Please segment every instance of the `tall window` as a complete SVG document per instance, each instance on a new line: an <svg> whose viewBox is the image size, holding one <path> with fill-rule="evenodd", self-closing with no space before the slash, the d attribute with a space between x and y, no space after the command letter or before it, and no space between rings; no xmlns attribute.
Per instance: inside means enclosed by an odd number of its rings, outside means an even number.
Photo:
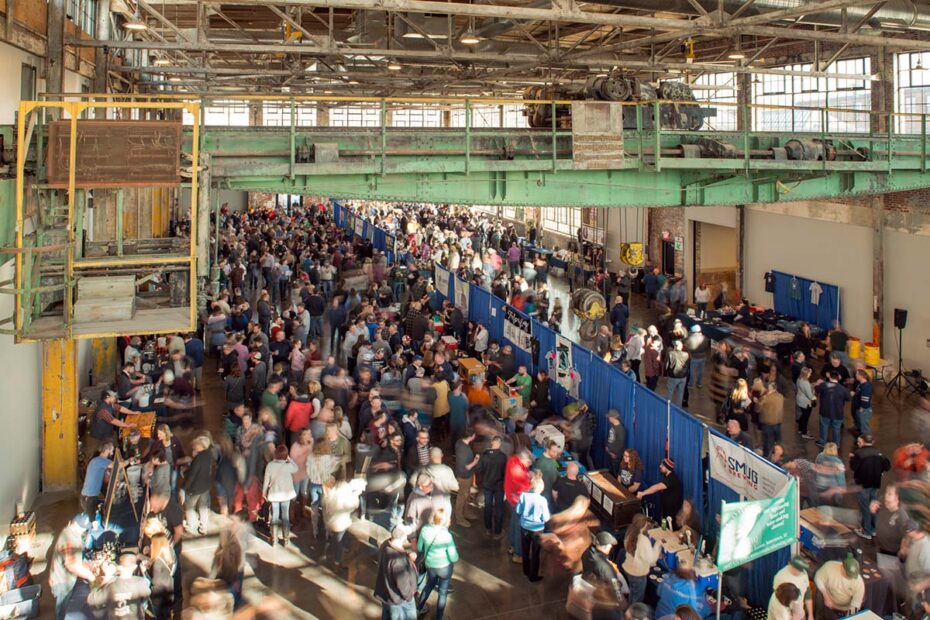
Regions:
<svg viewBox="0 0 930 620"><path fill-rule="evenodd" d="M220 100L201 107L204 125L215 126L249 126L249 109L244 101ZM193 125L193 116L186 109L183 113L183 125Z"/></svg>
<svg viewBox="0 0 930 620"><path fill-rule="evenodd" d="M291 122L291 111L290 102L284 101L276 101L274 102L264 102L262 112L262 124L265 126L282 126L289 127ZM316 126L317 122L317 112L315 104L304 102L297 102L294 109L296 119L295 126Z"/></svg>
<svg viewBox="0 0 930 620"><path fill-rule="evenodd" d="M699 102L717 103L724 104L710 107L716 107L716 116L707 118L703 127L708 130L725 131L737 131L738 109L735 104L737 103L737 81L736 74L731 72L724 73L711 73L700 75L695 81L693 85L695 97Z"/></svg>
<svg viewBox="0 0 930 620"><path fill-rule="evenodd" d="M471 105L472 120L471 126L475 128L497 128L501 127L514 128L528 128L527 118L523 115L523 106L518 104L507 104L505 105ZM451 127L466 127L466 110L463 104L452 109L451 116Z"/></svg>
<svg viewBox="0 0 930 620"><path fill-rule="evenodd" d="M756 75L753 79L753 103L758 106L774 106L770 108L753 108L753 128L757 131L782 131L848 133L864 133L869 131L871 103L871 82L866 79L859 80L842 78L777 75ZM870 75L870 58L855 58L835 62L827 69L827 73L840 73ZM811 71L812 64L794 64L783 68L795 71ZM835 110L862 110L863 112L843 112ZM831 108L831 112L824 112L823 108Z"/></svg>
<svg viewBox="0 0 930 620"><path fill-rule="evenodd" d="M391 126L396 127L417 127L438 128L442 126L442 112L439 108L431 106L423 106L419 107L407 107L391 111Z"/></svg>
<svg viewBox="0 0 930 620"><path fill-rule="evenodd" d="M66 15L78 28L92 37L96 37L97 0L66 0Z"/></svg>
<svg viewBox="0 0 930 620"><path fill-rule="evenodd" d="M380 109L373 107L345 106L331 108L329 114L329 124L333 127L380 127Z"/></svg>
<svg viewBox="0 0 930 620"><path fill-rule="evenodd" d="M896 87L895 110L900 116L897 116L896 131L904 133L922 133L923 118L917 115L930 113L930 52L898 53L895 58Z"/></svg>
<svg viewBox="0 0 930 620"><path fill-rule="evenodd" d="M541 220L544 229L571 237L574 237L581 226L581 209L572 207L541 207L542 216Z"/></svg>

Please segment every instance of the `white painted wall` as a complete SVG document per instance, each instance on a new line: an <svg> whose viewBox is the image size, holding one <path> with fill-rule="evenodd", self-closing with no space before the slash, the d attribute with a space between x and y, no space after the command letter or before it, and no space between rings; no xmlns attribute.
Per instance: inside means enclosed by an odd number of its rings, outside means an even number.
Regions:
<svg viewBox="0 0 930 620"><path fill-rule="evenodd" d="M217 204L221 205L225 202L228 203L231 211L246 211L248 203L248 193L243 191L233 190L219 190L218 199ZM185 208L190 204L190 188L181 188L180 204Z"/></svg>
<svg viewBox="0 0 930 620"><path fill-rule="evenodd" d="M893 325L893 308L908 309L907 326L903 333L904 366L909 369L921 368L925 376L930 374L930 348L926 343L930 336L930 283L925 271L930 262L930 237L886 229L884 240L885 270L885 320L883 356L897 363L897 335Z"/></svg>
<svg viewBox="0 0 930 620"><path fill-rule="evenodd" d="M5 401L0 409L0 427L6 431L0 434L0 453L4 467L0 480L0 536L6 535L9 522L14 515L16 503L21 502L28 506L34 501L39 489L41 449L41 346L37 344L14 344L12 336L0 335L0 355L4 368L0 375L0 393ZM12 295L0 295L0 318L13 315L14 299ZM12 260L0 267L0 281L14 277L14 265Z"/></svg>
<svg viewBox="0 0 930 620"><path fill-rule="evenodd" d="M763 274L770 270L776 270L840 286L841 312L844 325L850 335L869 341L872 335L872 228L852 224L817 220L771 212L766 206L750 206L745 209L744 269L745 295L753 302L769 307L773 305L772 294L764 291Z"/></svg>
<svg viewBox="0 0 930 620"><path fill-rule="evenodd" d="M684 239L683 246L685 274L688 284L688 299L693 300L693 293L696 283L694 271L694 222L707 223L736 230L737 220L737 210L735 206L703 206L699 207L684 207Z"/></svg>
<svg viewBox="0 0 930 620"><path fill-rule="evenodd" d="M0 124L14 124L20 99L21 87L21 65L25 63L37 67L37 92L42 92L44 88L44 80L38 78L42 71L42 59L5 43L0 43L0 83L4 84L0 92Z"/></svg>
<svg viewBox="0 0 930 620"><path fill-rule="evenodd" d="M736 267L737 261L737 232L735 228L700 222L698 224L701 243L700 252L700 264L702 269L731 269Z"/></svg>

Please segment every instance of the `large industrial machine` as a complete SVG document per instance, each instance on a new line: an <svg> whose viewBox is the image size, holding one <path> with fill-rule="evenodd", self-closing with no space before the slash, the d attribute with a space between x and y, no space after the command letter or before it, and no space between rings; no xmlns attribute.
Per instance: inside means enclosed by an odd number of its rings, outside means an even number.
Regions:
<svg viewBox="0 0 930 620"><path fill-rule="evenodd" d="M529 87L524 93L524 100L533 100L629 102L663 101L659 105L660 126L664 129L700 130L706 118L716 116L716 108L702 107L697 103L691 88L682 82L668 81L654 85L622 71L616 70L608 74L590 78L583 86L576 85L566 86L558 85ZM557 127L570 127L571 105L534 104L526 103L525 110L529 125L535 128L552 127L552 114L555 110ZM629 105L623 108L623 130L652 129L655 125L655 116L647 108L644 113L638 111L638 106Z"/></svg>

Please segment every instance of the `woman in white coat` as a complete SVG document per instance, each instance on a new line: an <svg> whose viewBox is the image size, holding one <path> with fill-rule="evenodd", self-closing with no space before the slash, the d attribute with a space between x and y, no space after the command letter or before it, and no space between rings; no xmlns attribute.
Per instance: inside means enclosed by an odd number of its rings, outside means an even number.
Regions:
<svg viewBox="0 0 930 620"><path fill-rule="evenodd" d="M263 493L265 500L271 503L271 544L274 545L278 539L279 530L278 525L284 525L280 532L283 536L282 543L287 546L290 535L290 524L289 511L290 503L297 495L292 476L298 469L297 463L290 459L286 446L281 445L276 448L274 460L266 465L263 484Z"/></svg>

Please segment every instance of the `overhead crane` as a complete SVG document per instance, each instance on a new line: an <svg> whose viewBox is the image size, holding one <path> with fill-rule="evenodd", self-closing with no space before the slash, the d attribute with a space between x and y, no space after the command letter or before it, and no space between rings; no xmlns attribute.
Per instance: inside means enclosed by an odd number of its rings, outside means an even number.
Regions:
<svg viewBox="0 0 930 620"><path fill-rule="evenodd" d="M661 121L676 102L658 101L614 103L534 100L534 106L551 106L551 126L528 129L486 129L473 122L476 107L520 103L506 100L368 99L253 96L243 98L242 105L262 106L267 100L290 109L287 127L214 127L201 124L202 102L188 97L74 95L59 101L21 102L16 128L0 128L5 163L15 159L15 177L0 181L0 254L17 259L14 279L0 283L0 292L16 297L14 316L0 319L0 330L22 341L43 341L43 488L72 488L76 482L77 338L92 338L95 370L100 377L116 367L115 335L193 330L210 276L210 220L218 211L217 188L346 198L461 204L613 208L720 205L845 198L929 187L926 116L823 109L801 110L817 131L748 129L757 110L776 110L788 130L799 109L736 107L739 130L672 129ZM113 275L134 275L139 291L133 320L80 323L74 312L82 280ZM297 105L358 105L376 108L380 127L305 127L297 125ZM421 106L461 110L464 127L424 128L388 127L388 117L395 109ZM171 214L190 221L180 236L170 237ZM91 120L101 109L117 120ZM184 112L196 121L192 126L180 126ZM571 106L572 125L565 124L565 106ZM151 134L155 119L169 126Z"/></svg>

